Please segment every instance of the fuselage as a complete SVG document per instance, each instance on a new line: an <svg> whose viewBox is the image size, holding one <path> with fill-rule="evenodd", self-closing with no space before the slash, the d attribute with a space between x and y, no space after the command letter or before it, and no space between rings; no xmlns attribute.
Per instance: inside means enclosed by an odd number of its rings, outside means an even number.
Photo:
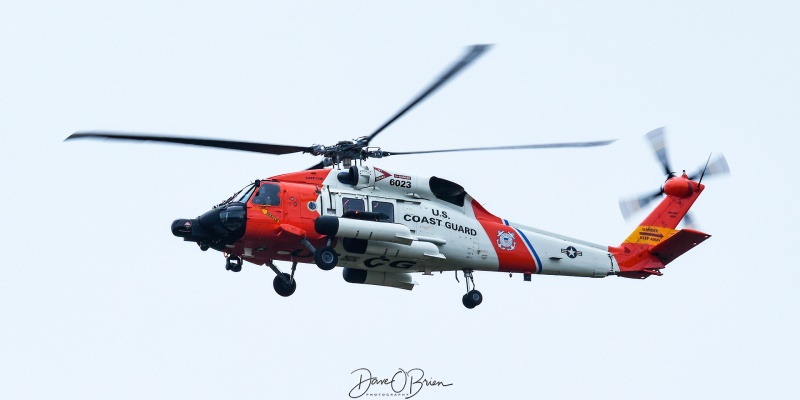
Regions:
<svg viewBox="0 0 800 400"><path fill-rule="evenodd" d="M435 177L416 176L367 166L347 170L323 169L297 172L273 177L259 182L261 186L241 202L247 209L247 221L243 235L231 243L220 242L213 248L255 264L264 264L272 260L314 263L314 255L302 241L305 237L312 246L321 247L330 243L339 255L338 266L378 272L424 272L460 270L475 270L594 277L604 277L618 272L617 263L607 247L565 237L509 222L488 212L457 183ZM335 237L318 233L315 223L320 216L337 217L342 221L342 232ZM381 215L381 221L354 221L345 217L358 212ZM269 200L263 200L268 191Z"/></svg>

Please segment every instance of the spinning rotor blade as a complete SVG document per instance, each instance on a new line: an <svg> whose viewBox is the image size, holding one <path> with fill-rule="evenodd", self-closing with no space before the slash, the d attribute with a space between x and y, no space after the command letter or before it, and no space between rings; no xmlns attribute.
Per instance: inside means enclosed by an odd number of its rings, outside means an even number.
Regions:
<svg viewBox="0 0 800 400"><path fill-rule="evenodd" d="M668 161L667 156L665 140L665 127L660 127L644 135L651 145L669 180L675 175L671 168ZM724 156L721 153L716 159L712 160L710 155L706 164L693 174L687 175L690 180L695 181L699 179L698 184L705 176L724 175L729 174L730 170ZM645 207L650 203L663 195L663 188L658 191L651 194L641 196L637 198L619 200L619 206L624 218L627 220L636 212ZM683 216L683 222L685 226L691 228L694 224L694 218L688 213Z"/></svg>
<svg viewBox="0 0 800 400"><path fill-rule="evenodd" d="M606 141L583 142L562 143L544 144L518 145L506 146L484 147L452 149L418 151L404 152L385 152L385 156L420 154L451 152L482 151L487 150L505 150L528 149L562 148L568 148L591 147L608 145L616 141L614 140L604 140Z"/></svg>
<svg viewBox="0 0 800 400"><path fill-rule="evenodd" d="M659 161L664 169L666 175L670 175L673 171L670 166L667 158L665 138L665 127L660 127L646 134L645 136L650 143Z"/></svg>
<svg viewBox="0 0 800 400"><path fill-rule="evenodd" d="M366 144L367 144L386 128L402 116L413 108L455 76L463 69L474 61L492 46L490 45L474 45L469 48L468 53L464 56L433 83L405 107L367 137Z"/></svg>
<svg viewBox="0 0 800 400"><path fill-rule="evenodd" d="M649 194L630 199L623 199L619 200L619 206L623 216L626 221L635 213L641 209L644 208L653 201L661 197L663 191L659 190L659 191Z"/></svg>
<svg viewBox="0 0 800 400"><path fill-rule="evenodd" d="M97 131L95 132L77 132L69 136L66 140L87 138L151 142L159 142L227 149L279 155L308 151L308 147L259 143L250 142L195 138L152 135L145 135Z"/></svg>
<svg viewBox="0 0 800 400"><path fill-rule="evenodd" d="M682 220L683 226L686 228L692 229L696 229L696 226L691 212L687 212L684 216Z"/></svg>
<svg viewBox="0 0 800 400"><path fill-rule="evenodd" d="M695 180L701 177L717 176L730 174L730 170L727 162L724 155L720 154L717 158L709 162L705 167L700 169L688 177L692 180Z"/></svg>
<svg viewBox="0 0 800 400"><path fill-rule="evenodd" d="M660 197L663 192L659 191L648 195L641 196L637 198L619 200L620 209L623 215L624 219L628 220L630 216ZM689 179L694 181L701 177L726 175L730 173L728 165L724 155L720 154L717 158L709 162L706 167L701 169L689 176ZM687 213L683 219L685 227L690 228L694 228L694 219L691 215L691 213Z"/></svg>

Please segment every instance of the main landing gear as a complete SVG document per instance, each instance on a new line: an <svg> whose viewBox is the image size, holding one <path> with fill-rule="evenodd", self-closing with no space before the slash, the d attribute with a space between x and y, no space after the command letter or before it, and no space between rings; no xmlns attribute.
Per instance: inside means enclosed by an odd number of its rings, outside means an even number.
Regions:
<svg viewBox="0 0 800 400"><path fill-rule="evenodd" d="M331 239L328 239L326 246L316 249L306 238L302 238L301 243L313 253L315 262L318 267L323 270L331 270L338 264L338 255L331 245ZM273 281L273 288L280 296L287 297L291 296L296 291L296 282L294 278L297 262L292 262L291 274L281 272L274 264L271 260L266 264L277 274Z"/></svg>
<svg viewBox="0 0 800 400"><path fill-rule="evenodd" d="M314 254L315 264L321 269L327 271L333 269L338 263L338 255L331 245L331 239L329 238L326 245L324 247L317 249L305 238L303 238L300 242Z"/></svg>
<svg viewBox="0 0 800 400"><path fill-rule="evenodd" d="M277 294L283 297L289 297L296 291L296 282L293 277L297 266L297 262L293 262L291 270L291 274L281 272L270 259L267 264L276 274L276 275L273 281L273 287Z"/></svg>
<svg viewBox="0 0 800 400"><path fill-rule="evenodd" d="M465 269L464 268L463 272L465 280L467 292L462 298L462 303L467 309L472 309L482 303L483 297L481 293L475 289L475 285L473 275L473 270ZM472 290L470 290L470 282L472 285ZM457 272L456 274L456 280L457 278Z"/></svg>
<svg viewBox="0 0 800 400"><path fill-rule="evenodd" d="M326 246L319 249L317 249L314 255L315 262L318 267L323 270L331 270L337 265L338 261L338 255L331 246Z"/></svg>

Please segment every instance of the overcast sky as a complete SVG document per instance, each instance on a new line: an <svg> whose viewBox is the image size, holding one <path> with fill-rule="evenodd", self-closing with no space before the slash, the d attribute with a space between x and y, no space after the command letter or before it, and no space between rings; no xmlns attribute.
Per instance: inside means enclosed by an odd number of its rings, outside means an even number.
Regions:
<svg viewBox="0 0 800 400"><path fill-rule="evenodd" d="M381 379L414 367L453 386L423 389L415 398L786 398L797 398L798 321L797 204L800 6L795 2L688 1L518 2L258 2L187 1L8 1L0 3L0 116L4 261L0 270L0 397L7 399L200 399L345 398L358 379L351 371L366 367ZM491 211L510 220L603 244L619 245L638 223L621 218L616 199L658 189L664 178L642 135L665 125L673 167L694 170L714 151L726 154L732 176L711 181L693 209L698 228L714 236L667 267L664 275L643 281L535 276L532 282L498 273L475 273L485 302L472 311L461 306L463 287L451 274L415 277L420 284L412 292L344 283L340 269L325 272L310 264L297 268L298 291L289 299L274 294L270 269L248 265L238 274L225 271L223 256L172 237L168 226L174 218L194 218L252 180L302 169L318 161L306 155L271 156L186 147L62 140L74 131L100 129L201 136L300 145L325 144L369 134L475 43L495 43L495 47L449 85L379 136L374 143L393 151L619 138L614 145L597 149L495 152L408 156L375 161L374 165L411 174L435 175L459 182Z"/></svg>

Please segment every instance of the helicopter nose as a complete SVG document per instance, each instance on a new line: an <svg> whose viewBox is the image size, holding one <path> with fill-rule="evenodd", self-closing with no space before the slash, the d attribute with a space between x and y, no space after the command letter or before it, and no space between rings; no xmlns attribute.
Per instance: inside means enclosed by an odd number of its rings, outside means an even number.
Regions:
<svg viewBox="0 0 800 400"><path fill-rule="evenodd" d="M195 219L177 219L172 222L171 229L174 236L181 237L185 240L209 245L215 248L234 243L243 236L246 224L246 206L242 203L231 203L208 211Z"/></svg>
<svg viewBox="0 0 800 400"><path fill-rule="evenodd" d="M246 219L246 210L244 204L240 203L232 203L209 211L201 215L198 219L199 224L205 229L223 237L228 235L244 226Z"/></svg>
<svg viewBox="0 0 800 400"><path fill-rule="evenodd" d="M192 233L192 229L193 225L197 223L197 220L181 219L177 219L171 223L171 230L174 236L181 237L189 237Z"/></svg>

